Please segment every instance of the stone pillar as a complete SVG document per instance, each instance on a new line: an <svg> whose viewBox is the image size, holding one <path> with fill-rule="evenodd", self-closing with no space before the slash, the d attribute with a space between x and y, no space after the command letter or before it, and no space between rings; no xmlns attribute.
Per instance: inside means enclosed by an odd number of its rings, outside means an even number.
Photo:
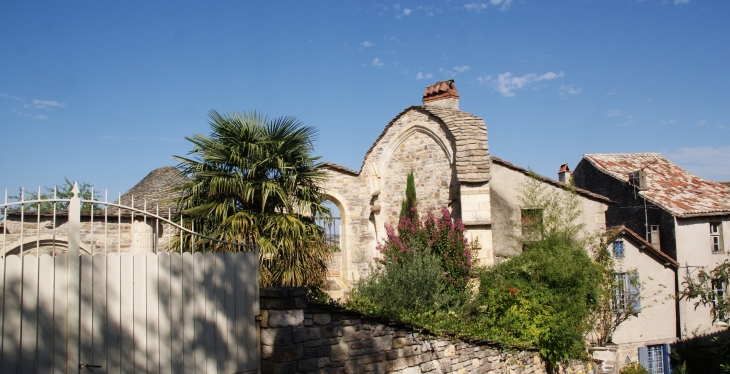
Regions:
<svg viewBox="0 0 730 374"><path fill-rule="evenodd" d="M488 183L473 186L461 184L460 189L460 204L462 221L466 229L467 238L472 242L478 240L480 247L477 257L478 261L483 265L493 265L492 234L491 228L492 224L490 193L490 187Z"/></svg>

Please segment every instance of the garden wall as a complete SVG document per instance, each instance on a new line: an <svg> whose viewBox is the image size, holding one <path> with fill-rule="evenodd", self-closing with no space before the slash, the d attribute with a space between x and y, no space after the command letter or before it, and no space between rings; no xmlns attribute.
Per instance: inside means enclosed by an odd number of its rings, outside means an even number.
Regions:
<svg viewBox="0 0 730 374"><path fill-rule="evenodd" d="M271 288L260 290L262 322L261 327L262 373L399 373L406 374L429 373L525 373L546 373L546 368L537 351L507 349L495 343L481 341L469 342L421 333L407 325L386 319L364 316L358 313L331 306L306 303L306 288ZM587 372L582 365L566 371L573 372Z"/></svg>

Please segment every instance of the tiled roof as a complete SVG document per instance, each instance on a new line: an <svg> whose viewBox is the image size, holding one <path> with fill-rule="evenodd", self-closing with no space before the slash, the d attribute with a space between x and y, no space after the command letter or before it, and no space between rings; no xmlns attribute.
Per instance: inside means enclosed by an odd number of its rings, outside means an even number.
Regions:
<svg viewBox="0 0 730 374"><path fill-rule="evenodd" d="M175 203L170 200L180 196L180 192L176 189L187 181L187 177L180 172L177 168L170 166L165 166L154 170L124 194L115 202L127 206L131 206L132 196L134 197L134 207L142 210L145 199L148 212L155 212L157 203L161 212L167 213L169 209L175 212L176 208Z"/></svg>
<svg viewBox="0 0 730 374"><path fill-rule="evenodd" d="M638 192L641 196L675 216L682 218L700 216L725 215L730 214L730 187L714 182L703 179L686 171L657 153L636 153L632 154L585 154L583 158L603 172L625 183L629 182L629 173L644 169L647 176L647 188Z"/></svg>
<svg viewBox="0 0 730 374"><path fill-rule="evenodd" d="M638 242L642 246L642 250L647 250L675 267L679 267L679 263L668 255L663 252L655 247L643 238L633 231L629 229L624 226L617 227L611 228L607 230L607 237L609 242L612 241L619 236L622 235L626 236Z"/></svg>
<svg viewBox="0 0 730 374"><path fill-rule="evenodd" d="M547 177L543 176L504 160L495 156L490 156L492 162L529 176L534 176L541 181L566 190L569 186L565 183L557 181ZM575 190L578 195L611 204L616 203L606 197L577 187Z"/></svg>
<svg viewBox="0 0 730 374"><path fill-rule="evenodd" d="M386 126L381 134L366 153L364 158L363 165L368 156L394 123L402 116L408 112L414 110L435 117L443 122L455 138L456 149L455 153L457 174L460 181L477 183L490 181L489 164L489 156L486 125L482 119L470 113L452 109L430 106L411 106L399 114Z"/></svg>
<svg viewBox="0 0 730 374"><path fill-rule="evenodd" d="M343 166L334 163L328 162L324 162L317 165L317 169L322 168L330 169L346 173L346 174L350 174L354 176L358 176L360 174L359 173L353 170Z"/></svg>

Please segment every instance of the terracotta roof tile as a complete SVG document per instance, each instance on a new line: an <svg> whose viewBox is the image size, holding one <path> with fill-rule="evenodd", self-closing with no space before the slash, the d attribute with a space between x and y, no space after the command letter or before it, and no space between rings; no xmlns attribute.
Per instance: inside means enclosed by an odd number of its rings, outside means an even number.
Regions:
<svg viewBox="0 0 730 374"><path fill-rule="evenodd" d="M447 98L459 98L459 94L454 84L454 79L450 80L437 82L426 87L422 100L424 103L427 102Z"/></svg>
<svg viewBox="0 0 730 374"><path fill-rule="evenodd" d="M673 215L682 218L698 216L725 215L730 214L730 187L723 184L703 179L690 173L668 160L658 153L636 153L632 154L585 154L584 158L601 171L625 183L629 182L629 173L644 169L647 175L647 188L638 192L649 201L664 209Z"/></svg>

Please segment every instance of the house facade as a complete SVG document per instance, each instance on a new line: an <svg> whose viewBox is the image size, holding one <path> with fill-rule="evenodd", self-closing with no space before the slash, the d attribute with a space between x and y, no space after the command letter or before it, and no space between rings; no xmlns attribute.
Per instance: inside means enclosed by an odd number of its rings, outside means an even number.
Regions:
<svg viewBox="0 0 730 374"><path fill-rule="evenodd" d="M634 154L586 154L576 168L573 175L576 186L607 197L618 203L607 208L606 217L608 226L624 226L679 263L676 283L679 291L685 277L695 277L701 267L709 271L729 258L727 251L730 247L730 238L727 234L730 229L730 188L723 184L705 180L682 169L657 153L638 153ZM686 337L690 335L715 332L726 328L714 320L709 307L695 306L693 301L683 300L678 303L677 336ZM719 290L727 289L727 285L723 285Z"/></svg>
<svg viewBox="0 0 730 374"><path fill-rule="evenodd" d="M337 253L330 267L329 291L335 297L342 297L354 282L369 272L377 255L376 247L386 236L386 225L397 226L408 173L414 172L419 214L449 208L452 217L463 221L468 239L479 242L478 261L486 265L497 263L520 252L521 248L514 235L519 233L523 211L516 188L530 177L530 171L489 155L486 123L480 118L459 109L459 95L452 79L428 86L422 97L422 105L408 107L387 124L381 134L366 153L360 170L356 171L331 163L322 163L321 168L327 175L325 190L332 202L338 207L341 216L340 239L341 252ZM605 197L583 190L577 190L583 212L579 220L590 231L601 231L605 229L605 212L611 201ZM564 183L538 176L547 188L565 192L568 186Z"/></svg>
<svg viewBox="0 0 730 374"><path fill-rule="evenodd" d="M607 230L606 242L613 258L616 275L616 292L613 296L613 304L619 308L627 308L635 313L619 325L612 337L610 344L593 350L594 357L603 360L604 372L618 372L623 366L632 361L640 363L653 372L664 372L664 366L668 364L671 351L668 346L677 340L677 305L674 300L676 273L679 263L655 247L633 231L623 226Z"/></svg>

